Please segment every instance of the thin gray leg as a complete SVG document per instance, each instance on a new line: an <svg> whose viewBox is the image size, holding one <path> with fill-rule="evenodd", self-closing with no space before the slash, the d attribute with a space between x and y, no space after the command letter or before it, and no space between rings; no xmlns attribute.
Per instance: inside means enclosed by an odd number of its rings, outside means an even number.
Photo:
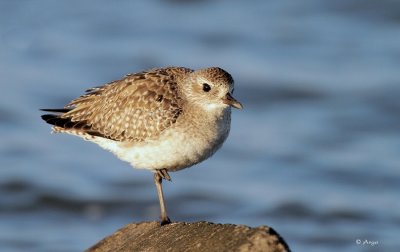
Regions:
<svg viewBox="0 0 400 252"><path fill-rule="evenodd" d="M163 178L168 180L170 181L171 180L169 175L166 169L161 169L163 170L157 170L154 175L154 180L156 187L160 205L161 213L161 225L163 225L171 223L170 219L168 218L166 209L162 187L162 180Z"/></svg>

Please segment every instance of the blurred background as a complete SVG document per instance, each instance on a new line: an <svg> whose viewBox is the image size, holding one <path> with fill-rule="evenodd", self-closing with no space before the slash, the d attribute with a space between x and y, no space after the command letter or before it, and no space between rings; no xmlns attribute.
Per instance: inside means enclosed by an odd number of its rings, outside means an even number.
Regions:
<svg viewBox="0 0 400 252"><path fill-rule="evenodd" d="M236 84L235 97L243 103L245 110L234 110L230 137L220 151L212 158L195 167L172 174L173 183L164 183L169 216L175 221L206 221L241 224L252 226L269 225L282 235L294 251L398 251L400 228L400 115L400 2L392 0L369 0L239 1L163 0L143 1L10 1L2 0L0 7L0 251L82 251L129 222L158 220L159 207L151 172L136 170L95 145L67 135L50 135L50 126L41 121L39 108L61 107L87 89L120 78L125 74L162 66L184 66L196 69L211 66L222 67L233 75ZM377 242L376 246L357 244L356 240Z"/></svg>

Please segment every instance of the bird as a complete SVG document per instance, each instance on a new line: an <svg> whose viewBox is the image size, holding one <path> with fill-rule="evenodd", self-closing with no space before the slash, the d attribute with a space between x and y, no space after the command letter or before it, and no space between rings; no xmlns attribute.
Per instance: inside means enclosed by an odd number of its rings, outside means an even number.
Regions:
<svg viewBox="0 0 400 252"><path fill-rule="evenodd" d="M205 160L211 156L220 148L227 138L230 131L231 117L231 108L243 109L242 104L233 97L234 87L234 80L228 72L218 67L211 67L195 70L184 67L164 67L128 74L118 80L96 87L88 89L84 94L76 98L60 109L40 109L48 113L41 115L42 119L51 125L53 133L66 133L94 143L116 155L120 159L129 163L133 168L150 170L154 173L153 177L157 192L161 213L160 218L161 225L172 223L167 213L162 186L162 180L172 181L169 173L188 168Z"/></svg>

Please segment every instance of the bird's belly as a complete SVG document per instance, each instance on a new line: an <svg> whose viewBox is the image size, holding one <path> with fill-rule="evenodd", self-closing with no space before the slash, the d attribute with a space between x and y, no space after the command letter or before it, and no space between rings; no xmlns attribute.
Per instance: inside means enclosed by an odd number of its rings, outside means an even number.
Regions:
<svg viewBox="0 0 400 252"><path fill-rule="evenodd" d="M170 171L177 171L194 165L208 158L218 150L226 139L230 130L230 110L223 111L223 115L218 117L214 120L209 120L205 125L197 124L187 121L188 124L169 128L163 132L157 139L148 140L143 142L120 142L98 137L93 141L105 149L110 151L116 155L122 160L131 164L134 168L155 170L158 169L166 169Z"/></svg>
<svg viewBox="0 0 400 252"><path fill-rule="evenodd" d="M166 169L170 171L174 171L186 168L198 163L210 157L222 144L226 137L227 136L220 136L208 137L203 135L184 132L180 132L176 130L172 130L161 135L159 139L138 143L121 143L106 139L99 139L95 142L105 149L109 150L119 157L120 159L130 163L134 168L145 169Z"/></svg>
<svg viewBox="0 0 400 252"><path fill-rule="evenodd" d="M198 163L206 159L214 153L214 149L218 146L210 139L206 139L183 133L173 132L173 133L165 135L161 141L152 141L138 148L133 147L124 153L124 159L132 164L135 168L160 169L166 169L172 171L183 169Z"/></svg>

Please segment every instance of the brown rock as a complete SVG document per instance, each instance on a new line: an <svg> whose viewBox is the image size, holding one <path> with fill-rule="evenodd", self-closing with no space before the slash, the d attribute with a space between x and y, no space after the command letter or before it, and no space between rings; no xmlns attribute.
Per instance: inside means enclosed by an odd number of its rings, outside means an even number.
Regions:
<svg viewBox="0 0 400 252"><path fill-rule="evenodd" d="M160 226L159 222L142 222L129 224L99 242L87 250L87 252L126 251L219 251L259 251L276 252L291 251L284 240L271 228L266 226L262 226L255 228L251 228L243 225L221 224L217 224L206 222L187 223L183 222L172 223L164 226Z"/></svg>

